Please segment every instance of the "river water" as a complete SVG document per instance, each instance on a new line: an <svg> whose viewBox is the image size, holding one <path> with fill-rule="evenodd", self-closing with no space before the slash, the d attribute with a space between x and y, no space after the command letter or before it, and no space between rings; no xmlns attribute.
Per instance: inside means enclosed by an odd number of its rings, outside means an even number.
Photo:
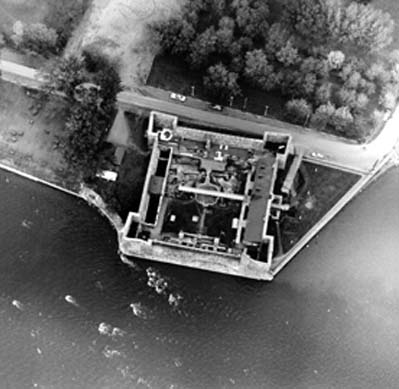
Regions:
<svg viewBox="0 0 399 389"><path fill-rule="evenodd" d="M129 268L118 259L115 235L107 221L81 201L10 174L0 172L0 389L46 388L174 388L397 388L399 380L399 170L392 170L361 194L271 283L262 283L137 260L135 268ZM161 291L148 285L148 271L168 283Z"/></svg>

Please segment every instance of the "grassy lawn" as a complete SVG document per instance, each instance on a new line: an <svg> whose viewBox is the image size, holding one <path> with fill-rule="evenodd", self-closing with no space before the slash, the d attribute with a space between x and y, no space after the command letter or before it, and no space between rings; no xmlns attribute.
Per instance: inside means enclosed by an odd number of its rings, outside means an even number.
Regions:
<svg viewBox="0 0 399 389"><path fill-rule="evenodd" d="M65 111L65 104L62 100L56 99L43 105L36 93L7 82L0 81L0 158L1 162L15 167L44 179L71 187L76 184L76 177L68 170L60 152L63 142Z"/></svg>
<svg viewBox="0 0 399 389"><path fill-rule="evenodd" d="M302 238L306 232L316 224L360 178L360 176L335 169L307 162L303 162L301 166L301 171L304 178L304 185L299 190L297 197L291 201L293 206L291 210L287 215L283 213L280 222L283 251L286 252Z"/></svg>

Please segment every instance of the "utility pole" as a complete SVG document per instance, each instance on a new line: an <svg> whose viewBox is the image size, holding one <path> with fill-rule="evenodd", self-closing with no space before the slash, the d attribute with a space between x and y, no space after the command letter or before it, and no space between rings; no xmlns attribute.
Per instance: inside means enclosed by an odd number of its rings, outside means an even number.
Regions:
<svg viewBox="0 0 399 389"><path fill-rule="evenodd" d="M248 97L245 97L244 99L243 106L243 110L246 110L247 107Z"/></svg>
<svg viewBox="0 0 399 389"><path fill-rule="evenodd" d="M306 127L309 121L310 117L310 113L309 112L306 116L305 121L303 126Z"/></svg>

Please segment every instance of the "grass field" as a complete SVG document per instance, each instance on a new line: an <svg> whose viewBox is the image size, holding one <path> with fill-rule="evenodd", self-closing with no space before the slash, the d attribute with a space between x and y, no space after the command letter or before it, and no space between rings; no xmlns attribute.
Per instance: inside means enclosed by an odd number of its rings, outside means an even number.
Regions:
<svg viewBox="0 0 399 389"><path fill-rule="evenodd" d="M308 162L302 162L301 170L305 183L293 202L293 209L289 215L282 216L280 223L283 251L286 252L302 238L339 200L360 178L360 176L328 167L315 164Z"/></svg>
<svg viewBox="0 0 399 389"><path fill-rule="evenodd" d="M0 160L5 163L11 165L36 176L55 183L69 185L74 185L77 179L76 174L72 176L67 167L61 153L64 135L65 104L60 100L53 100L46 104L41 102L36 93L0 80Z"/></svg>

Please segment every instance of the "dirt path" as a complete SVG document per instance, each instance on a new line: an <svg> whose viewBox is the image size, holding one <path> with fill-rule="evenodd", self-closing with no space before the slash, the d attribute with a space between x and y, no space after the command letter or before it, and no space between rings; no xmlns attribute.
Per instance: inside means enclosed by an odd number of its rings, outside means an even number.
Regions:
<svg viewBox="0 0 399 389"><path fill-rule="evenodd" d="M84 47L94 47L118 61L122 82L127 89L144 83L150 71L152 62L158 48L150 43L150 38L147 26L150 22L167 18L178 12L185 0L93 0L93 3L68 45L66 53L77 53Z"/></svg>

